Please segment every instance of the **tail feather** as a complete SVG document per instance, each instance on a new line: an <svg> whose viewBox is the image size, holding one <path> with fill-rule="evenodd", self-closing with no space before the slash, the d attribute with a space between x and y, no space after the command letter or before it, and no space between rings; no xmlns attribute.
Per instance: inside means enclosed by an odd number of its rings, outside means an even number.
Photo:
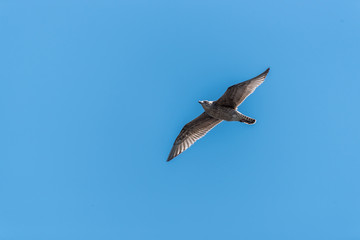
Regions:
<svg viewBox="0 0 360 240"><path fill-rule="evenodd" d="M255 119L249 117L242 114L240 122L243 122L250 125L254 124L256 121Z"/></svg>

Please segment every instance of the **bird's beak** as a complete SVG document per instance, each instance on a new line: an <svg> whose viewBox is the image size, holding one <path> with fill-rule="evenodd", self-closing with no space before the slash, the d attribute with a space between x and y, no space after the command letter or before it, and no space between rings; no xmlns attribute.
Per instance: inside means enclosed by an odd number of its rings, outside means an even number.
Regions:
<svg viewBox="0 0 360 240"><path fill-rule="evenodd" d="M197 101L201 104L204 102L202 101Z"/></svg>

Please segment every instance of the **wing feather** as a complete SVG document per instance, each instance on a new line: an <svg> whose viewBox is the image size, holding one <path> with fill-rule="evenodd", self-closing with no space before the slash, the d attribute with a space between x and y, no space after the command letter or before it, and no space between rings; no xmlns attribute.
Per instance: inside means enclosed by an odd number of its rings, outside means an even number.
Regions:
<svg viewBox="0 0 360 240"><path fill-rule="evenodd" d="M269 67L266 71L259 75L251 79L229 87L226 91L215 103L219 105L229 107L235 109L252 93L254 92L257 87L263 83L270 69Z"/></svg>
<svg viewBox="0 0 360 240"><path fill-rule="evenodd" d="M178 136L175 141L168 157L167 161L169 161L187 149L199 139L206 135L210 130L223 120L216 119L210 116L205 112L190 122L185 125Z"/></svg>

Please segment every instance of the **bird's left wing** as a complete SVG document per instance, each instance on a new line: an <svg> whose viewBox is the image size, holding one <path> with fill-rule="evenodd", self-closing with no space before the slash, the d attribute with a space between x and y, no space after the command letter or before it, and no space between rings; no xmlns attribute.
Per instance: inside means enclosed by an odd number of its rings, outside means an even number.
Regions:
<svg viewBox="0 0 360 240"><path fill-rule="evenodd" d="M210 116L205 112L190 122L185 125L178 136L175 141L168 157L167 161L169 161L184 151L188 148L199 139L203 137L209 131L223 120L216 119Z"/></svg>
<svg viewBox="0 0 360 240"><path fill-rule="evenodd" d="M268 68L266 71L259 75L251 79L229 87L226 91L215 103L221 106L229 107L235 109L252 93L254 92L257 87L263 83L270 69Z"/></svg>

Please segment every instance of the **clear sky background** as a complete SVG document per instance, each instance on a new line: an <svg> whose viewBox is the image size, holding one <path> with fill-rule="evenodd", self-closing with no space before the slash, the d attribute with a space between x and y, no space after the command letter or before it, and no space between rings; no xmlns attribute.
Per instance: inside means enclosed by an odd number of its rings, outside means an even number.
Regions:
<svg viewBox="0 0 360 240"><path fill-rule="evenodd" d="M113 0L91 1L19 1L2 0L0 4L0 227L0 240L144 239L169 240L198 239L355 240L360 239L360 146L359 107L360 1L197 1L191 0L117 1ZM258 121L252 126L234 122L222 123L168 164L166 158L177 135L183 126L203 111L197 100L214 100L221 96L228 86L256 76L270 66L270 72L265 81L238 109Z"/></svg>

